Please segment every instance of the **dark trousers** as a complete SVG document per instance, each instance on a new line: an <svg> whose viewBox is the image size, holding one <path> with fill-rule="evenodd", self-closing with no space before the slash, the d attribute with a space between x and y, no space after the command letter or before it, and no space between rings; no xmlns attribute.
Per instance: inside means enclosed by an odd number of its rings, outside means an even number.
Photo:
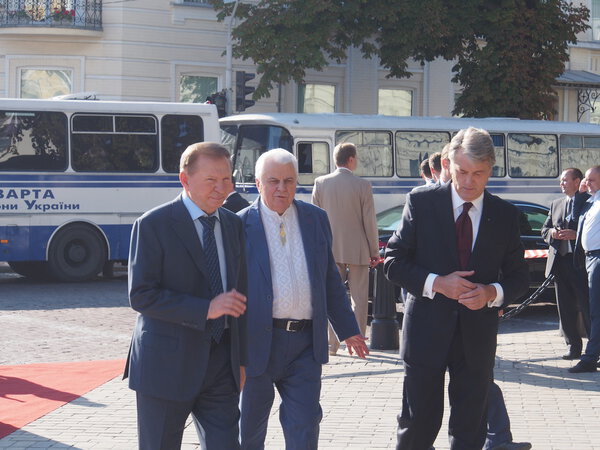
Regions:
<svg viewBox="0 0 600 450"><path fill-rule="evenodd" d="M574 268L573 259L573 255L569 254L562 256L557 254L554 261L552 271L556 278L555 282L557 303L561 329L570 352L575 353L580 353L582 349L582 341L578 325L578 320L579 312L581 311L586 332L589 337L590 329L590 324L589 305L587 281L585 272Z"/></svg>
<svg viewBox="0 0 600 450"><path fill-rule="evenodd" d="M484 450L487 450L494 447L508 442L512 442L512 435L510 429L510 421L501 389L495 382L491 382L489 388L488 398L487 427L487 433Z"/></svg>
<svg viewBox="0 0 600 450"><path fill-rule="evenodd" d="M247 377L242 395L241 408L241 443L243 449L262 450L267 432L268 419L274 399L274 386L278 390L281 400L279 417L283 430L287 450L309 450L318 448L319 425L322 418L322 412L319 401L320 395L322 366L313 359L312 328L296 333L274 328L269 364L266 371L261 376Z"/></svg>
<svg viewBox="0 0 600 450"><path fill-rule="evenodd" d="M229 333L225 332L219 344L213 344L209 358L208 367L201 390L196 397L185 402L178 402L157 398L137 392L138 426L139 448L145 450L167 450L180 449L185 423L191 412L204 431L207 450L239 450L239 395L231 367Z"/></svg>
<svg viewBox="0 0 600 450"><path fill-rule="evenodd" d="M600 252L596 252L595 254L586 256L586 268L588 275L589 297L591 328L588 342L584 354L581 359L587 362L596 363L600 356Z"/></svg>
<svg viewBox="0 0 600 450"><path fill-rule="evenodd" d="M493 378L493 368L474 368L467 365L462 347L462 335L457 331L453 338L447 366L450 377L448 392L451 410L449 421L449 429L450 449L455 450L480 450L485 442L487 423L488 394ZM441 426L444 406L444 380L446 367L435 368L415 365L405 360L404 362L405 370L402 411L398 417L397 450L427 450L432 447Z"/></svg>

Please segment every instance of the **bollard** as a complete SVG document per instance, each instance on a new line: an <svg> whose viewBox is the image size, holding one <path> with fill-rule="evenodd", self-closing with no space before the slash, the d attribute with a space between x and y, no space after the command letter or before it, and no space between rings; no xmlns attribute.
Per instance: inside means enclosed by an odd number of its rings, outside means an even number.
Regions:
<svg viewBox="0 0 600 450"><path fill-rule="evenodd" d="M395 286L386 279L383 273L383 265L381 264L374 269L373 284L372 315L373 319L371 325L370 348L380 350L394 350L399 349L399 325L396 319L396 305Z"/></svg>

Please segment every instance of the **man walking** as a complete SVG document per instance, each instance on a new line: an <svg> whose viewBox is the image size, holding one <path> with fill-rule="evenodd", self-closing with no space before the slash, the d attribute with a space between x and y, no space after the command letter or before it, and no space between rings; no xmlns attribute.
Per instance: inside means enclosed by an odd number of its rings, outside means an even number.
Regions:
<svg viewBox="0 0 600 450"><path fill-rule="evenodd" d="M254 275L248 279L248 338L249 364L247 368L247 381L242 395L241 412L241 439L243 449L263 449L267 430L267 425L276 387L282 399L279 416L283 430L287 449L317 449L322 412L319 401L320 396L322 365L328 361L327 344L327 320L331 322L340 340L345 340L349 353L364 358L368 351L353 314L331 252L331 232L326 213L315 206L294 199L298 174L296 157L284 149L276 149L263 153L257 161L255 175L260 196L250 207L240 212L246 236L248 267L253 267Z"/></svg>
<svg viewBox="0 0 600 450"><path fill-rule="evenodd" d="M184 190L177 198L146 213L133 224L129 264L129 296L131 307L139 313L134 331L125 374L137 398L139 448L144 449L180 449L185 422L191 413L204 432L206 448L210 450L239 449L239 393L242 386L247 358L245 320L243 315L246 309L246 276L244 236L241 221L236 215L220 207L231 188L231 169L228 150L219 144L206 142L189 146L182 154L180 164L180 181Z"/></svg>
<svg viewBox="0 0 600 450"><path fill-rule="evenodd" d="M368 312L368 298L369 268L377 265L379 260L378 233L371 185L368 181L353 174L358 165L357 150L353 143L342 143L335 147L333 156L337 167L336 172L315 179L312 197L312 203L326 210L331 225L333 236L333 255L342 279L348 282L354 313L362 335L366 335ZM331 355L335 355L339 347L339 341L330 325L329 330L329 350Z"/></svg>
<svg viewBox="0 0 600 450"><path fill-rule="evenodd" d="M578 326L578 318L581 311L586 332L589 336L590 328L588 290L586 272L575 267L573 255L579 217L579 212L589 197L588 193L580 193L578 188L584 176L578 168L568 168L562 172L560 179L560 187L565 196L552 202L548 216L541 230L542 236L549 246L545 277L548 277L551 273L555 275L556 298L557 302L560 324L567 346L567 353L561 357L567 360L579 359L582 352L582 340Z"/></svg>
<svg viewBox="0 0 600 450"><path fill-rule="evenodd" d="M597 371L597 363L600 356L600 164L587 170L585 179L588 191L591 196L588 200L583 215L580 219L577 238L577 246L581 246L585 254L585 264L588 277L590 322L590 332L585 351L580 361L568 371L572 373L593 372Z"/></svg>
<svg viewBox="0 0 600 450"><path fill-rule="evenodd" d="M427 449L432 446L440 428L443 414L444 379L447 368L450 375L449 397L451 409L449 428L451 448L482 449L485 440L489 390L493 378L498 322L498 308L522 295L528 289L528 271L520 238L518 211L514 206L488 193L485 188L495 162L494 146L490 135L484 130L470 128L458 132L452 140L448 152L452 182L408 194L402 220L388 244L384 266L387 278L407 289L401 351L405 369L402 412L398 417L398 449Z"/></svg>

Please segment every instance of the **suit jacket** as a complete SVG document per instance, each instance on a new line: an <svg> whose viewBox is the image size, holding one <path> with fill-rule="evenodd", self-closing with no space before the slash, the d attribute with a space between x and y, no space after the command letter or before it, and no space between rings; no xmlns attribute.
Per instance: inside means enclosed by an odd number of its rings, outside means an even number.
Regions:
<svg viewBox="0 0 600 450"><path fill-rule="evenodd" d="M163 399L179 401L186 401L197 395L200 390L209 360L210 335L205 329L209 304L211 299L209 274L202 246L192 219L180 196L173 201L160 206L146 213L133 224L129 264L129 297L132 308L139 312L133 335L125 376L129 375L129 385L131 389ZM221 208L219 212L227 269L227 290L234 288L246 294L246 278L244 235L240 219L234 214ZM231 339L231 364L234 376L239 385L239 366L247 364L245 317L235 318L228 316Z"/></svg>
<svg viewBox="0 0 600 450"><path fill-rule="evenodd" d="M460 270L458 256L451 194L452 184L443 185L408 194L400 225L389 241L385 255L384 269L386 277L391 281L404 287L409 293L406 302L402 337L403 341L401 354L405 361L436 368L445 366L450 343L458 326L462 334L464 353L468 363L475 367L491 369L494 363L498 317L497 309L487 307L474 311L438 293L431 299L422 297L423 287L429 273L444 275ZM524 250L520 240L518 212L516 207L485 191L480 225L468 266L476 271L469 279L474 282L486 284L499 282L504 290L504 304L516 299L528 289L528 269L524 259Z"/></svg>
<svg viewBox="0 0 600 450"><path fill-rule="evenodd" d="M566 209L569 198L566 195L553 201L550 208L547 218L541 229L541 234L544 240L549 246L545 275L547 278L552 272L554 262L562 241L553 239L551 236L553 228L559 225L563 226L567 224L566 217ZM568 227L570 229L577 230L578 227L579 217L582 208L589 197L589 194L576 192L573 202L572 220ZM576 242L572 239L571 247L574 251Z"/></svg>
<svg viewBox="0 0 600 450"><path fill-rule="evenodd" d="M319 208L301 201L295 200L309 275L313 313L313 323L312 330L314 359L321 364L328 362L328 345L327 324L329 319L340 340L359 334L359 329L331 251L332 236L326 213ZM259 196L250 207L240 212L245 232L247 265L253 272L248 281L248 348L249 364L246 370L247 376L259 376L266 370L270 356L272 336L273 306L273 291L268 246L259 208L263 207Z"/></svg>
<svg viewBox="0 0 600 450"><path fill-rule="evenodd" d="M333 232L333 254L336 262L340 263L358 265L368 265L371 257L379 257L378 234L371 183L355 175L351 171L344 169L338 169L332 173L315 179L312 197L312 203L324 209L327 213Z"/></svg>
<svg viewBox="0 0 600 450"><path fill-rule="evenodd" d="M573 255L574 261L574 267L577 269L586 269L585 260L585 253L581 241L581 236L583 220L583 217L591 207L593 203L586 201L591 197L588 195L584 202L582 202L580 206L576 211L574 206L574 215L576 212L578 221L577 228L577 234L574 253Z"/></svg>
<svg viewBox="0 0 600 450"><path fill-rule="evenodd" d="M222 206L224 208L236 213L245 208L249 206L249 202L241 196L241 194L237 192L232 192L226 199Z"/></svg>

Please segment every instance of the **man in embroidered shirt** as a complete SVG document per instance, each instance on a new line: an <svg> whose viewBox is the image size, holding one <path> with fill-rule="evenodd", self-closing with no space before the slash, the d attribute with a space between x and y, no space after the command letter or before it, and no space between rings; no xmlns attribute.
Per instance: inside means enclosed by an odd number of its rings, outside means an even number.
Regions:
<svg viewBox="0 0 600 450"><path fill-rule="evenodd" d="M263 449L275 386L281 397L280 417L287 448L317 449L319 428L322 412L319 402L321 382L321 366L328 361L327 324L330 320L340 340L345 340L349 352L363 358L368 352L364 338L360 333L332 254L332 236L326 213L315 206L294 199L297 180L297 160L290 152L277 148L261 155L256 164L256 182L260 196L250 207L240 212L247 240L247 262L253 274L249 277L248 294L248 341L249 363L246 373L247 380L242 397L241 429L242 449Z"/></svg>

